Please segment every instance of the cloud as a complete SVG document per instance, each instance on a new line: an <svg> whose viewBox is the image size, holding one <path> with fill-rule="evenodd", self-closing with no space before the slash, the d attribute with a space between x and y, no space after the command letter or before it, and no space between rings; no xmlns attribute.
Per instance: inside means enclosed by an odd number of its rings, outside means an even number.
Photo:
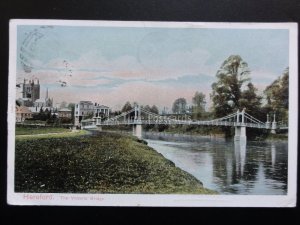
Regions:
<svg viewBox="0 0 300 225"><path fill-rule="evenodd" d="M254 85L258 90L258 93L261 94L262 94L265 88L269 85L281 75L280 73L277 74L271 71L258 69L259 70L255 70L251 71L251 80Z"/></svg>
<svg viewBox="0 0 300 225"><path fill-rule="evenodd" d="M180 87L164 85L157 85L152 83L140 81L125 83L118 86L118 87L107 89L91 88L81 89L69 87L63 88L58 88L53 91L50 90L51 95L54 99L55 102L60 102L64 101L71 102L77 102L83 100L88 100L102 104L107 105L115 110L120 110L125 103L125 102L130 101L131 103L136 102L143 105L157 105L161 109L166 106L171 109L173 103L176 99L181 97L186 98L189 103L191 103L192 98L196 91L200 91L204 92L209 100L209 96L210 88L200 90L196 87L185 88L184 86Z"/></svg>
<svg viewBox="0 0 300 225"><path fill-rule="evenodd" d="M149 79L144 75L140 76L136 75L129 78L129 77L123 74L112 76L110 72L87 71L75 70L71 77L65 74L65 70L58 68L59 69L43 70L35 70L31 73L26 73L19 70L18 77L29 79L38 78L42 87L41 92L42 97L44 92L43 88L48 87L52 97L54 97L55 102L60 102L64 101L71 102L77 102L83 100L89 100L110 106L114 109L121 109L126 101L135 102L145 105L157 105L161 109L166 106L171 109L173 101L180 97L185 97L190 104L195 91L199 91L205 94L209 106L210 102L209 95L211 91L211 84L216 77L208 75L201 74L174 76L161 76L154 79ZM258 93L261 94L266 86L270 84L270 79L274 80L277 76L272 72L261 70L256 70L251 72L252 81L258 89ZM59 79L67 82L67 87L60 87ZM127 71L118 71L121 73L127 73Z"/></svg>
<svg viewBox="0 0 300 225"><path fill-rule="evenodd" d="M113 77L125 79L138 79L136 78L154 80L168 78L174 78L182 76L184 74L195 74L204 73L210 75L214 75L214 67L206 65L207 60L210 58L209 52L201 49L195 49L187 51L176 51L162 57L162 52L159 57L146 55L142 55L137 52L135 56L129 55L123 55L110 60L104 57L100 50L95 49L87 52L81 55L78 59L74 60L59 58L51 60L37 68L44 70L62 70L66 69L65 60L68 64L68 69L72 69L74 72L77 71L94 72L98 74L101 74L107 77Z"/></svg>
<svg viewBox="0 0 300 225"><path fill-rule="evenodd" d="M251 78L254 80L265 82L269 82L276 79L280 76L281 76L281 73L279 73L277 74L271 71L258 69L259 70L252 70L251 73Z"/></svg>
<svg viewBox="0 0 300 225"><path fill-rule="evenodd" d="M41 84L46 86L49 85L55 85L59 86L61 82L66 82L68 86L75 86L83 88L87 88L102 85L107 85L113 82L112 80L103 78L98 78L99 74L95 72L73 71L72 74L68 73L67 73L63 70L33 70L32 73L26 73L22 71L18 71L18 77L23 79L20 80L21 83L24 78L28 81L28 80L39 79L40 83Z"/></svg>

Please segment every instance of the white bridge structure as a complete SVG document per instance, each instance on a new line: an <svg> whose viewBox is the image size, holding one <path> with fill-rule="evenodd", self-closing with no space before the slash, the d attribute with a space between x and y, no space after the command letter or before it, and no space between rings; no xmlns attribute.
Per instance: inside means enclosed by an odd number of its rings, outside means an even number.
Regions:
<svg viewBox="0 0 300 225"><path fill-rule="evenodd" d="M142 125L153 125L157 124L172 125L188 125L211 126L222 126L235 127L235 132L234 141L246 141L246 128L249 127L249 128L266 129L271 130L271 133L276 133L276 129L288 129L287 125L282 124L278 125L276 121L275 114L271 123L269 120L269 115L267 115L267 121L263 122L246 113L244 109L218 119L208 120L206 121L192 120L188 118L183 118L179 119L174 116L167 116L159 115L144 109L139 106L136 106L131 110L123 113L114 117L107 119L103 121L101 117L95 117L89 120L81 120L81 129L95 129L102 130L102 126L110 126L129 125L133 125L133 135L139 138L142 138Z"/></svg>

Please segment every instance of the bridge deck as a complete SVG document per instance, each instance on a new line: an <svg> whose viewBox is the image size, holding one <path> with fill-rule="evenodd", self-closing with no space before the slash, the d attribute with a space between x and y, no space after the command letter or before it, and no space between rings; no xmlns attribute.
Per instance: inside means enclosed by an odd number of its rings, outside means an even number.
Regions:
<svg viewBox="0 0 300 225"><path fill-rule="evenodd" d="M278 124L275 120L275 116L273 122L269 122L268 118L266 123L265 123L257 119L245 112L245 110L236 112L221 118L215 119L208 121L197 121L189 119L185 119L171 118L167 116L163 116L144 110L139 107L135 107L135 108L129 111L116 116L105 121L101 121L101 117L96 117L90 120L82 121L83 126L105 126L128 125L190 125L213 126L240 127L245 127L263 129L288 129L287 124ZM142 113L147 116L141 116L141 112ZM134 112L134 118L132 115Z"/></svg>
<svg viewBox="0 0 300 225"><path fill-rule="evenodd" d="M181 120L174 121L164 120L166 121L156 120L158 121L150 120L130 120L128 121L110 121L98 123L95 124L98 126L105 126L126 125L139 125L137 124L146 125L193 125L214 126L232 126L230 127L243 126L252 128L265 129L270 129L272 128L268 128L265 124L243 123L223 121L179 121ZM287 127L285 126L281 128L279 127L277 128L283 129L287 129Z"/></svg>

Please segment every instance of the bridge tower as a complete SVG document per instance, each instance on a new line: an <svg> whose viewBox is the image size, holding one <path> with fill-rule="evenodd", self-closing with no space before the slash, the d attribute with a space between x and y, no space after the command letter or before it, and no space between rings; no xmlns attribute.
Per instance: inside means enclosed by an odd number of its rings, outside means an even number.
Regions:
<svg viewBox="0 0 300 225"><path fill-rule="evenodd" d="M241 113L238 109L236 116L237 120L235 124L235 133L234 140L237 141L245 142L247 140L246 133L245 116L245 108L244 108ZM241 120L240 122L240 118L241 116Z"/></svg>
<svg viewBox="0 0 300 225"><path fill-rule="evenodd" d="M98 131L102 131L101 120L101 119L102 118L98 117L96 118L95 119L95 124L97 128Z"/></svg>
<svg viewBox="0 0 300 225"><path fill-rule="evenodd" d="M276 115L274 112L274 118L272 123L271 132L272 134L276 134L277 124L276 119Z"/></svg>
<svg viewBox="0 0 300 225"><path fill-rule="evenodd" d="M271 128L271 124L269 120L269 114L267 114L266 128L266 129L270 129Z"/></svg>
<svg viewBox="0 0 300 225"><path fill-rule="evenodd" d="M135 111L133 126L133 135L141 139L142 137L142 128L141 113L140 106L135 106L135 108L134 113Z"/></svg>

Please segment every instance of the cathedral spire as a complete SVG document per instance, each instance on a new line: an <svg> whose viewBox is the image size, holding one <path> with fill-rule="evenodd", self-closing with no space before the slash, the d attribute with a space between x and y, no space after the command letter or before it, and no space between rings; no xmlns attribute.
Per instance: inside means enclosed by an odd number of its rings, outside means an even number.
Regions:
<svg viewBox="0 0 300 225"><path fill-rule="evenodd" d="M46 94L46 99L48 99L48 89L47 87Z"/></svg>

